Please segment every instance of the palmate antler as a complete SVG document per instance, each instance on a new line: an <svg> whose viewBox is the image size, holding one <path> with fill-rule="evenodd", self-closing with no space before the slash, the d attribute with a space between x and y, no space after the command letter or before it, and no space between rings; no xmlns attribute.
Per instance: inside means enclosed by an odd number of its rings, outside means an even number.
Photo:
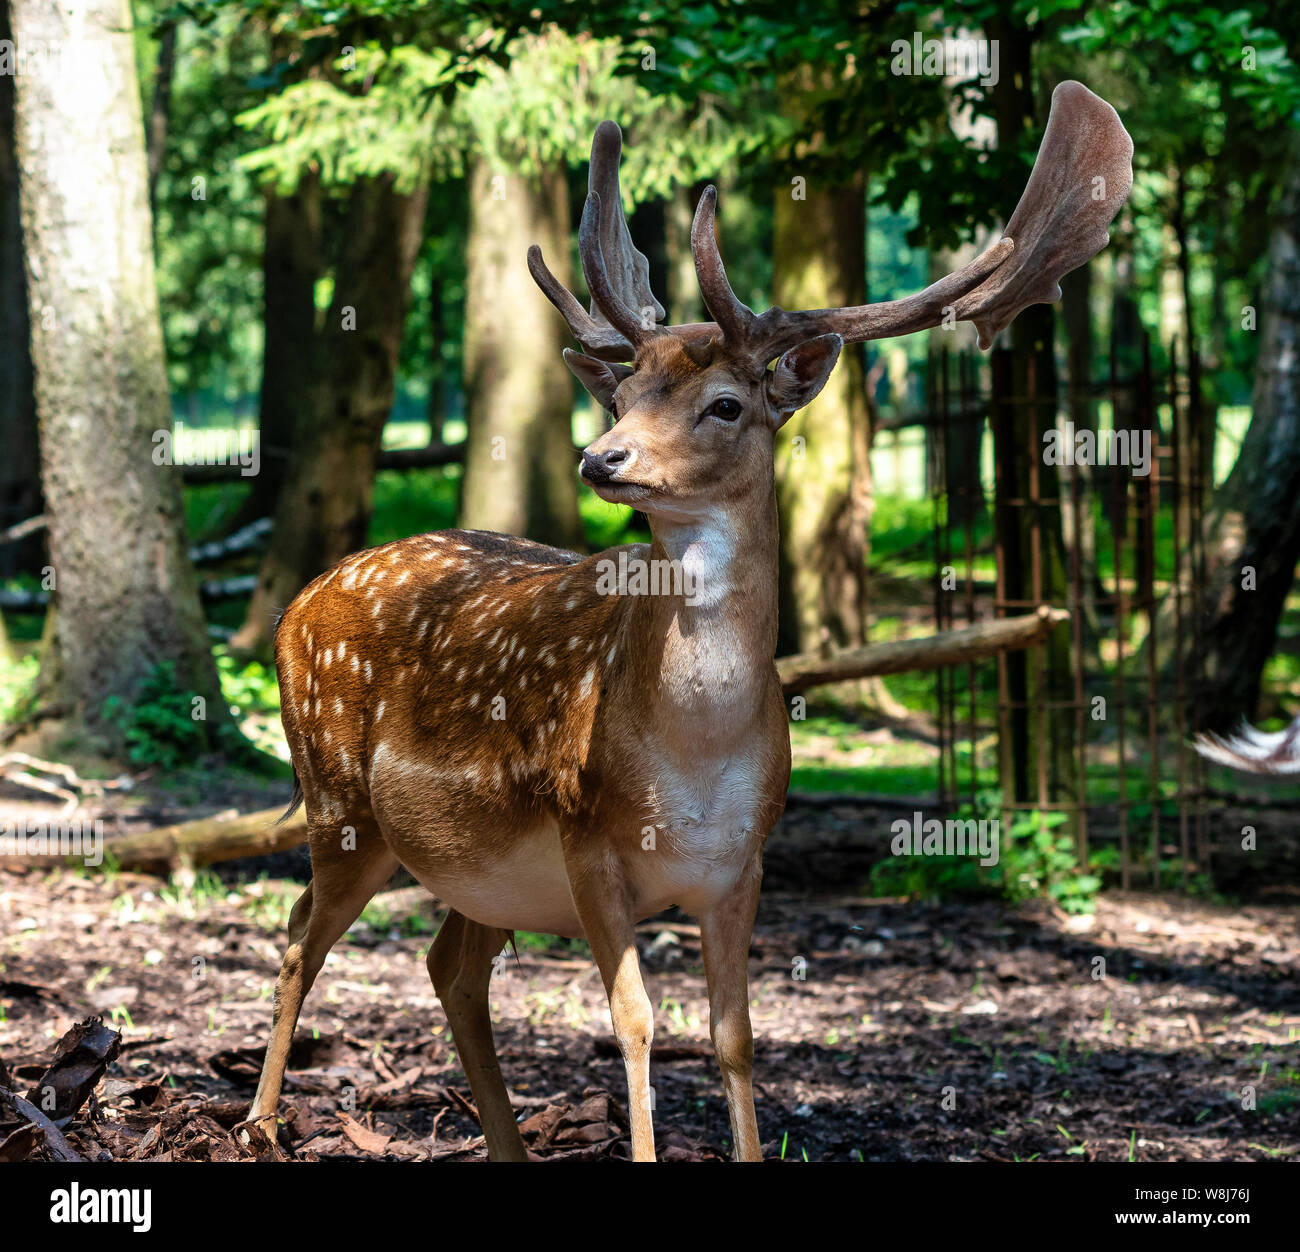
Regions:
<svg viewBox="0 0 1300 1252"><path fill-rule="evenodd" d="M935 327L947 319L972 321L982 349L1027 306L1060 299L1059 278L1088 261L1109 242L1108 228L1131 190L1133 143L1113 108L1078 82L1066 81L1055 89L1047 126L1028 184L1000 240L968 265L908 298L859 306L796 311L773 307L757 315L734 295L718 249L715 227L716 189L709 185L701 198L692 227L692 248L697 276L706 307L725 342L765 362L803 341L834 331L848 343L884 338ZM631 361L641 343L654 335L702 329L659 325L665 313L649 289L647 259L633 247L622 211L617 172L622 136L614 122L603 122L593 140L589 193L580 228L580 257L592 300L590 313L549 273L536 246L528 252L532 276L564 316L587 353L608 361Z"/></svg>

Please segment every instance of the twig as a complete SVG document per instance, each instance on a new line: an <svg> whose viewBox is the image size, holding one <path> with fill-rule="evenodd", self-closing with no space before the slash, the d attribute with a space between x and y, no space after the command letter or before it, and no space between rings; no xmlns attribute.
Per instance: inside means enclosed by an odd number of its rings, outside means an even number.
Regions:
<svg viewBox="0 0 1300 1252"><path fill-rule="evenodd" d="M58 705L47 705L34 711L21 720L9 727L0 734L0 747L12 742L29 729L41 721L63 716L64 711L63 707Z"/></svg>
<svg viewBox="0 0 1300 1252"><path fill-rule="evenodd" d="M0 532L0 544L13 542L42 529L47 525L47 519L45 515L38 515L15 524Z"/></svg>
<svg viewBox="0 0 1300 1252"><path fill-rule="evenodd" d="M30 1122L39 1127L44 1133L48 1144L57 1157L64 1162L80 1162L84 1160L67 1142L60 1130L42 1111L23 1097L12 1092L8 1097L16 1110Z"/></svg>

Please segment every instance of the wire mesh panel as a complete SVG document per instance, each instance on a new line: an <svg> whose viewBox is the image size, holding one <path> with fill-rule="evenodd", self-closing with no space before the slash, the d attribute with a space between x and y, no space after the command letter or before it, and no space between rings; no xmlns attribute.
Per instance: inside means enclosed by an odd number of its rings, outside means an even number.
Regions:
<svg viewBox="0 0 1300 1252"><path fill-rule="evenodd" d="M1153 368L1151 343L1142 338L1133 372L1121 378L1112 346L1107 377L1099 381L1044 382L1041 358L1015 362L1004 349L982 359L971 353L937 352L931 359L924 418L933 496L934 625L937 630L1031 612L1043 603L1069 611L1069 620L1042 646L935 673L940 805L998 806L1009 820L1056 825L1071 836L1079 861L1115 870L1123 886L1182 886L1210 870L1201 760L1189 745L1196 724L1201 652L1197 612L1207 568L1200 520L1212 481L1206 413L1172 346L1161 377Z"/></svg>

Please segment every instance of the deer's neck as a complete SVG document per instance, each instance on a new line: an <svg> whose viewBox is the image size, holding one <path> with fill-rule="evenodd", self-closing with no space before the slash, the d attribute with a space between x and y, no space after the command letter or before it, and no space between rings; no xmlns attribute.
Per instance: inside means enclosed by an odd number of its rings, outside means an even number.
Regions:
<svg viewBox="0 0 1300 1252"><path fill-rule="evenodd" d="M777 626L777 518L774 488L755 500L718 510L703 518L678 521L652 520L651 561L668 562L675 577L669 594L631 597L629 626L639 638L642 663L632 671L642 687L643 704L655 736L688 752L728 749L751 730L762 700L770 697Z"/></svg>

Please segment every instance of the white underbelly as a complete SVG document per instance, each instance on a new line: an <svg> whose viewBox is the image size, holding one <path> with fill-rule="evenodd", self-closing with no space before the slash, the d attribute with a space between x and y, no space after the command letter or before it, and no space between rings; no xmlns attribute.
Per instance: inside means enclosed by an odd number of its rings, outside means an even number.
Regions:
<svg viewBox="0 0 1300 1252"><path fill-rule="evenodd" d="M514 930L520 930L578 938L583 936L564 866L558 831L552 825L521 834L505 852L465 875L452 870L423 875L417 867L409 867L422 884L442 902L479 924Z"/></svg>
<svg viewBox="0 0 1300 1252"><path fill-rule="evenodd" d="M415 877L444 904L482 925L576 938L585 937L569 885L557 828L548 824L517 836L507 850L466 874L454 870L407 865ZM626 865L635 899L634 921L646 920L676 903L725 894L737 877L739 862L727 857L722 864L699 863L692 857L680 859L663 851L644 851L645 864Z"/></svg>

